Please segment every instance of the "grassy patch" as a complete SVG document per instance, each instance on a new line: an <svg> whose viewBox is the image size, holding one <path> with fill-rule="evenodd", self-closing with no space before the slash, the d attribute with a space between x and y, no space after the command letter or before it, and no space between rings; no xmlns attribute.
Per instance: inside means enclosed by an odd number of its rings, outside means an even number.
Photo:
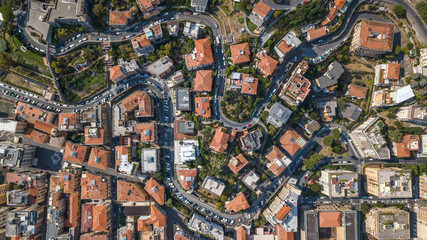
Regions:
<svg viewBox="0 0 427 240"><path fill-rule="evenodd" d="M248 29L252 32L253 32L257 29L257 25L256 25L252 22L247 20Z"/></svg>
<svg viewBox="0 0 427 240"><path fill-rule="evenodd" d="M128 61L132 59L136 59L136 54L134 50L133 49L131 42L124 42L126 43L122 43L112 44L112 49L111 54L113 58L114 61L118 61L116 60L122 58L127 61Z"/></svg>
<svg viewBox="0 0 427 240"><path fill-rule="evenodd" d="M59 42L79 32L81 32L85 29L81 26L73 25L62 24L60 28L55 28L53 29L52 38L52 42L55 43Z"/></svg>
<svg viewBox="0 0 427 240"><path fill-rule="evenodd" d="M417 1L419 2L415 5L416 9L418 12L420 16L424 21L427 25L427 3L424 1Z"/></svg>
<svg viewBox="0 0 427 240"><path fill-rule="evenodd" d="M224 98L221 104L222 109L227 118L231 120L239 122L243 122L247 120L251 115L256 106L257 101L255 96L244 95L234 90L230 90L225 92Z"/></svg>

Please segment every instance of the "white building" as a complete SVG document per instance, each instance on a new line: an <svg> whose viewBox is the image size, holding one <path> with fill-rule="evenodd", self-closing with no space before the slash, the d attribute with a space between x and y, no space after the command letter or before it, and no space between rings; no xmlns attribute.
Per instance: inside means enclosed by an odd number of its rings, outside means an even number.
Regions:
<svg viewBox="0 0 427 240"><path fill-rule="evenodd" d="M188 228L192 230L203 234L209 236L214 239L219 240L223 240L224 238L224 230L222 226L218 224L213 221L207 221L207 219L203 216L197 213L194 213L192 217L189 221L188 224Z"/></svg>
<svg viewBox="0 0 427 240"><path fill-rule="evenodd" d="M145 148L147 149L142 149L141 154L141 164L142 172L144 173L157 172L159 169L158 153L158 149L154 148Z"/></svg>
<svg viewBox="0 0 427 240"><path fill-rule="evenodd" d="M186 162L191 161L195 161L199 155L199 148L198 141L196 140L181 140L179 141L175 141L174 144L174 151L175 153L174 158L175 164L183 164Z"/></svg>
<svg viewBox="0 0 427 240"><path fill-rule="evenodd" d="M16 120L1 119L0 117L0 131L4 131L16 133L23 133L25 132L26 124L25 122L15 121Z"/></svg>

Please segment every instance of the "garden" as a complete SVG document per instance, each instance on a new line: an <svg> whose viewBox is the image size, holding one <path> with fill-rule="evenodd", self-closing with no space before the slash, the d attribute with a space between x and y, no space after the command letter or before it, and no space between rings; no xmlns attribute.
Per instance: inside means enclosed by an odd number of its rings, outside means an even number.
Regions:
<svg viewBox="0 0 427 240"><path fill-rule="evenodd" d="M59 28L54 28L52 34L52 43L58 43L61 41L65 40L73 35L84 31L84 29L82 26L76 25L61 24L61 27Z"/></svg>

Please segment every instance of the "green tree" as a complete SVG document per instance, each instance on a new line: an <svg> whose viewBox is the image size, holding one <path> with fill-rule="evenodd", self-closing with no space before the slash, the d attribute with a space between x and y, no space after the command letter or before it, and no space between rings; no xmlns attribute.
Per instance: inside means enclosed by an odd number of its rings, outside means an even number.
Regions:
<svg viewBox="0 0 427 240"><path fill-rule="evenodd" d="M331 136L327 136L323 138L323 141L322 141L325 146L331 146L333 142L333 137Z"/></svg>
<svg viewBox="0 0 427 240"><path fill-rule="evenodd" d="M313 154L308 158L303 159L303 166L304 170L311 169L313 169L315 165L319 162L322 156L320 154L316 153L314 154Z"/></svg>
<svg viewBox="0 0 427 240"><path fill-rule="evenodd" d="M95 4L93 7L93 14L97 17L99 18L103 16L104 12L104 9L102 4Z"/></svg>
<svg viewBox="0 0 427 240"><path fill-rule="evenodd" d="M393 130L392 130L388 132L389 134L390 141L395 142L393 143L397 143L401 142L402 136L403 138L403 134L399 129L395 129Z"/></svg>
<svg viewBox="0 0 427 240"><path fill-rule="evenodd" d="M228 200L228 196L224 195L223 194L220 198L220 199L222 202L226 202Z"/></svg>
<svg viewBox="0 0 427 240"><path fill-rule="evenodd" d="M224 206L222 202L218 201L218 203L217 201L215 206L216 210L218 210L222 208Z"/></svg>
<svg viewBox="0 0 427 240"><path fill-rule="evenodd" d="M408 50L412 50L414 46L412 42L408 42L406 47Z"/></svg>
<svg viewBox="0 0 427 240"><path fill-rule="evenodd" d="M336 128L332 130L333 137L335 140L339 140L340 138L340 130L337 128Z"/></svg>
<svg viewBox="0 0 427 240"><path fill-rule="evenodd" d="M172 208L173 206L173 202L171 198L169 198L166 203L168 207Z"/></svg>
<svg viewBox="0 0 427 240"><path fill-rule="evenodd" d="M11 58L7 55L3 53L0 53L0 69L8 70L13 64L13 62Z"/></svg>
<svg viewBox="0 0 427 240"><path fill-rule="evenodd" d="M322 188L320 184L316 182L312 183L309 185L310 190L317 193L321 191L321 187Z"/></svg>
<svg viewBox="0 0 427 240"><path fill-rule="evenodd" d="M340 154L342 150L341 146L337 145L333 147L332 150L334 153L339 154Z"/></svg>
<svg viewBox="0 0 427 240"><path fill-rule="evenodd" d="M397 44L394 50L394 55L399 55L401 51L401 47L398 45Z"/></svg>
<svg viewBox="0 0 427 240"><path fill-rule="evenodd" d="M7 43L4 39L0 39L0 52L5 52L7 49Z"/></svg>
<svg viewBox="0 0 427 240"><path fill-rule="evenodd" d="M393 11L396 16L400 18L405 18L406 16L406 10L402 5L398 5L394 7Z"/></svg>

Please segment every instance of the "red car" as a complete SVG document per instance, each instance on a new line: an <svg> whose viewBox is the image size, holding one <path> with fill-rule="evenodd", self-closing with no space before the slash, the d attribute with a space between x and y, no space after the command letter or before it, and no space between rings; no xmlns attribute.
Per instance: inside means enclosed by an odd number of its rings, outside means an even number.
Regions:
<svg viewBox="0 0 427 240"><path fill-rule="evenodd" d="M330 164L333 164L333 162L330 162Z"/></svg>
<svg viewBox="0 0 427 240"><path fill-rule="evenodd" d="M253 124L248 124L247 127L251 127L252 125Z"/></svg>
<svg viewBox="0 0 427 240"><path fill-rule="evenodd" d="M225 80L221 81L224 83L225 83Z"/></svg>
<svg viewBox="0 0 427 240"><path fill-rule="evenodd" d="M125 39L125 37L121 37L121 39Z"/></svg>
<svg viewBox="0 0 427 240"><path fill-rule="evenodd" d="M346 152L349 152L349 149L347 147Z"/></svg>
<svg viewBox="0 0 427 240"><path fill-rule="evenodd" d="M312 183L316 182L312 180L311 183Z"/></svg>
<svg viewBox="0 0 427 240"><path fill-rule="evenodd" d="M307 176L304 176L304 180L308 179L307 178Z"/></svg>
<svg viewBox="0 0 427 240"><path fill-rule="evenodd" d="M193 14L193 12L189 12L189 14Z"/></svg>
<svg viewBox="0 0 427 240"><path fill-rule="evenodd" d="M304 1L303 4L305 4L309 1Z"/></svg>
<svg viewBox="0 0 427 240"><path fill-rule="evenodd" d="M68 44L68 41L65 41L65 44Z"/></svg>
<svg viewBox="0 0 427 240"><path fill-rule="evenodd" d="M26 44L29 45L31 44L27 41Z"/></svg>

